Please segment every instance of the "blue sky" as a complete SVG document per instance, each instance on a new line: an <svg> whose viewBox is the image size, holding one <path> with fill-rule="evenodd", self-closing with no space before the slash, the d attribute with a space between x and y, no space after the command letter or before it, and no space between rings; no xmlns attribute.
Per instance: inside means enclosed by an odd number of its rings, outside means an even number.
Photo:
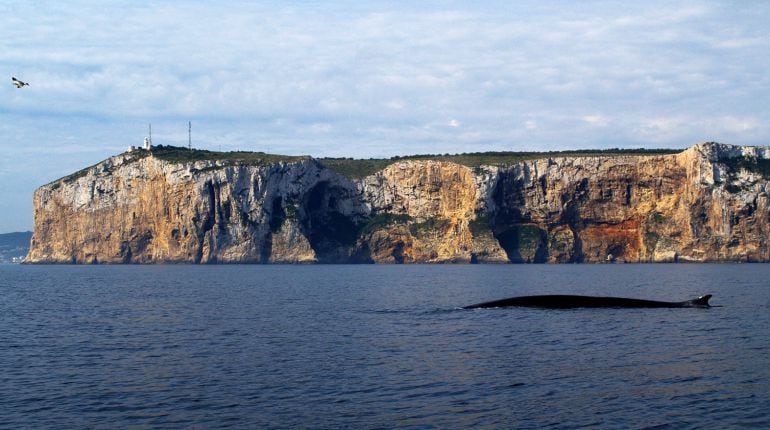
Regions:
<svg viewBox="0 0 770 430"><path fill-rule="evenodd" d="M546 150L619 147L682 148L705 140L760 146L770 141L770 2L715 2L505 1L273 2L229 1L1 1L0 8L0 66L7 84L0 85L0 195L3 204L0 232L32 229L31 195L35 188L140 143L152 122L154 144L187 144L187 121L193 121L193 146L216 150L251 150L285 154L366 158L421 153L448 153L499 150ZM11 75L31 84L17 91L10 83Z"/></svg>

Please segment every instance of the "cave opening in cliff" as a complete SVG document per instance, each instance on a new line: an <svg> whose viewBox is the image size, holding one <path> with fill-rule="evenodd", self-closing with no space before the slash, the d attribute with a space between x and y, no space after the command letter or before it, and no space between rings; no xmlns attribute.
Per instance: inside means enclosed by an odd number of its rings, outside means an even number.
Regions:
<svg viewBox="0 0 770 430"><path fill-rule="evenodd" d="M320 262L338 262L347 259L349 251L356 242L359 228L354 219L344 214L339 206L342 202L335 196L344 195L345 191L324 181L317 184L306 194L304 217L300 220L303 231Z"/></svg>
<svg viewBox="0 0 770 430"><path fill-rule="evenodd" d="M521 225L511 227L498 232L494 235L506 253L510 262L515 263L545 263L548 257L547 236L545 230L533 225Z"/></svg>

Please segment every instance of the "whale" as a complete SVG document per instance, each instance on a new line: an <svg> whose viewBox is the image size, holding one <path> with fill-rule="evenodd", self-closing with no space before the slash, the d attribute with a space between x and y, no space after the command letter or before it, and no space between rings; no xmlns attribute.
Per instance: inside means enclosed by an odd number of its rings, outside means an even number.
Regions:
<svg viewBox="0 0 770 430"><path fill-rule="evenodd" d="M671 302L630 298L575 295L540 295L513 297L464 306L463 309L501 308L508 307L526 307L550 309L595 308L709 308L709 300L713 295L707 294L694 299L678 302Z"/></svg>

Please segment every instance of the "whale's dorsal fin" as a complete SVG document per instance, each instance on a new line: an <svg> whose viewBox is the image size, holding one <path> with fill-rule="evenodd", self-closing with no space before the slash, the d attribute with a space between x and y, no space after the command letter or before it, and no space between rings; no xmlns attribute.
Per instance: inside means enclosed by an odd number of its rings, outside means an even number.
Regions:
<svg viewBox="0 0 770 430"><path fill-rule="evenodd" d="M709 307L709 300L712 296L711 294L707 294L702 296L701 296L696 299L689 301L690 306L696 306Z"/></svg>

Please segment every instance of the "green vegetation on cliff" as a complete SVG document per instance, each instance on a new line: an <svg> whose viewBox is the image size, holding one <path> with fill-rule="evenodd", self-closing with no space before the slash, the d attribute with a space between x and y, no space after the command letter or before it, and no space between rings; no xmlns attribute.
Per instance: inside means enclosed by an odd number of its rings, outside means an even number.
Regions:
<svg viewBox="0 0 770 430"><path fill-rule="evenodd" d="M727 166L730 174L734 174L741 170L760 174L765 179L770 178L770 159L762 159L753 157L739 156L740 157L726 158L720 161Z"/></svg>
<svg viewBox="0 0 770 430"><path fill-rule="evenodd" d="M430 235L443 235L450 226L450 221L446 219L436 217L434 218L428 218L421 222L410 224L409 229L411 234L416 237L426 237Z"/></svg>
<svg viewBox="0 0 770 430"><path fill-rule="evenodd" d="M497 166L508 166L522 161L548 158L565 157L657 155L665 155L674 154L684 151L680 149L622 149L615 148L603 150L578 150L543 152L488 152L453 154L427 154L404 156L397 156L386 159L320 158L319 161L326 167L342 175L352 179L362 178L373 174L398 161L411 160L433 160L457 163L472 168L477 168L484 165Z"/></svg>
<svg viewBox="0 0 770 430"><path fill-rule="evenodd" d="M186 148L171 146L158 145L151 148L150 153L155 157L162 160L172 162L218 161L223 161L235 164L258 165L264 165L282 162L292 162L310 158L307 156L290 156L270 154L259 152L238 151L222 152Z"/></svg>
<svg viewBox="0 0 770 430"><path fill-rule="evenodd" d="M377 230L382 229L394 224L406 224L412 221L412 217L408 215L404 214L378 213L367 220L365 224L361 225L359 229L358 235L361 236L369 234Z"/></svg>
<svg viewBox="0 0 770 430"><path fill-rule="evenodd" d="M54 189L58 188L61 183L71 183L84 176L92 169L98 165L98 162L97 164L89 166L85 168L79 170L58 180L51 183L53 188Z"/></svg>
<svg viewBox="0 0 770 430"><path fill-rule="evenodd" d="M678 153L682 151L677 149L622 149L614 148L602 150L578 150L543 152L487 152L452 154L424 154L404 156L396 156L385 159L322 158L318 159L325 167L350 179L359 179L373 174L398 161L411 160L432 160L457 163L472 168L478 168L483 165L498 166L507 166L526 160L561 157L618 156L647 155L665 155ZM310 158L310 156L293 156L269 154L263 152L235 151L222 152L163 145L156 145L150 151L136 150L130 154L134 161L150 156L169 162L219 161L227 165L249 165L260 166L283 162L293 162ZM89 166L61 179L64 183L68 183L86 175L93 166ZM747 163L741 163L742 168Z"/></svg>
<svg viewBox="0 0 770 430"><path fill-rule="evenodd" d="M201 161L217 161L222 162L226 165L250 165L259 166L272 164L280 162L292 162L311 158L307 156L291 156L268 154L261 152L238 151L222 152L163 145L152 146L150 151L139 149L128 154L132 162L151 156L165 161L177 163ZM84 168L53 182L52 186L57 189L61 182L70 183L86 175L90 170L99 165L97 164Z"/></svg>

